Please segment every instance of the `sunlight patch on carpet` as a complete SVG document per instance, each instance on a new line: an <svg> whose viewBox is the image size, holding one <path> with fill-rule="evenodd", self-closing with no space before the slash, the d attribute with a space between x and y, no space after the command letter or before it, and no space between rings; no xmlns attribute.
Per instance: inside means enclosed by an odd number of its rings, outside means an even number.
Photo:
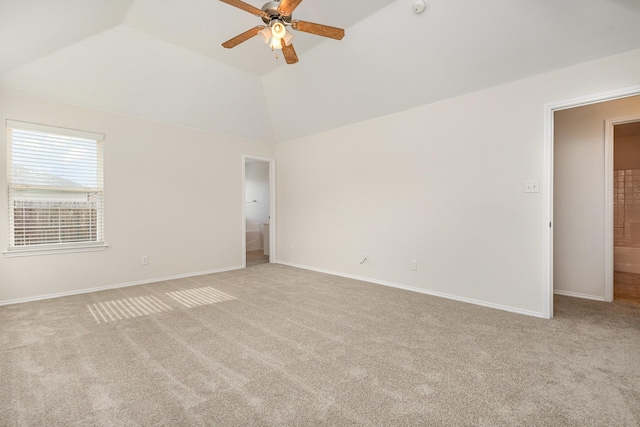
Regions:
<svg viewBox="0 0 640 427"><path fill-rule="evenodd" d="M120 320L144 316L169 311L173 309L154 296L142 296L137 297L90 304L87 305L88 309L97 323L105 323Z"/></svg>
<svg viewBox="0 0 640 427"><path fill-rule="evenodd" d="M235 300L236 298L211 287L203 287L180 291L170 292L166 293L166 295L183 305L189 308L197 306L212 304L225 301Z"/></svg>

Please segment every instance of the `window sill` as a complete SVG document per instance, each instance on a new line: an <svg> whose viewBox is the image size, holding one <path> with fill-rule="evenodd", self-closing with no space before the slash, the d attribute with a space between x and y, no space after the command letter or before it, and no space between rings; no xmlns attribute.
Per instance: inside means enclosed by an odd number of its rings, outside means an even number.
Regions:
<svg viewBox="0 0 640 427"><path fill-rule="evenodd" d="M43 255L48 255L72 253L102 251L106 250L108 246L107 244L101 244L101 245L71 246L55 248L47 247L49 248L36 248L16 249L4 251L3 255L8 258L15 257L36 256Z"/></svg>

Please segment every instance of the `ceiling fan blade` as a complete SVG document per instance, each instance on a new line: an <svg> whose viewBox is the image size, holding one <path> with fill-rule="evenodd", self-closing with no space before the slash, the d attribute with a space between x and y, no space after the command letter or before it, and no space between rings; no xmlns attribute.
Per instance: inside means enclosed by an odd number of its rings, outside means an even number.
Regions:
<svg viewBox="0 0 640 427"><path fill-rule="evenodd" d="M223 43L222 46L226 48L232 48L253 37L257 35L259 31L265 28L265 26L257 26Z"/></svg>
<svg viewBox="0 0 640 427"><path fill-rule="evenodd" d="M340 40L344 37L345 33L344 29L308 22L304 21L294 20L292 23L292 28L296 30L313 34L321 36L335 39Z"/></svg>
<svg viewBox="0 0 640 427"><path fill-rule="evenodd" d="M278 8L278 12L283 15L285 16L289 16L301 2L303 0L281 0L280 5Z"/></svg>
<svg viewBox="0 0 640 427"><path fill-rule="evenodd" d="M238 8L257 16L263 17L265 14L262 10L248 4L240 0L219 0L230 5Z"/></svg>
<svg viewBox="0 0 640 427"><path fill-rule="evenodd" d="M286 45L286 44L283 39L282 42L282 52L287 64L293 64L298 62L298 57L294 49L292 44Z"/></svg>

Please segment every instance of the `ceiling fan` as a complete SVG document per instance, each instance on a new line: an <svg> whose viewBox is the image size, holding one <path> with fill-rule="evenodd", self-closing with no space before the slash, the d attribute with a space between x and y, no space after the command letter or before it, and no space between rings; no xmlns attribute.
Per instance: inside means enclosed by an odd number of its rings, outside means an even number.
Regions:
<svg viewBox="0 0 640 427"><path fill-rule="evenodd" d="M287 26L292 29L334 39L341 40L345 34L343 29L299 20L292 20L292 13L302 0L279 0L267 2L259 9L240 0L219 0L236 7L261 18L265 25L256 26L223 43L222 46L226 48L232 48L257 35L261 35L266 43L270 41L271 50L281 49L288 65L298 62L298 58L291 42L293 34L287 30Z"/></svg>

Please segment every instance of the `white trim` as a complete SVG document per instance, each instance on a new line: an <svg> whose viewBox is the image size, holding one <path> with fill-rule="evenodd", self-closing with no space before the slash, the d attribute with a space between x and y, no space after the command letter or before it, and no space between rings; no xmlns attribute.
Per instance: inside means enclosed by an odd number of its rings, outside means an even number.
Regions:
<svg viewBox="0 0 640 427"><path fill-rule="evenodd" d="M553 111L557 111L594 104L602 102L625 98L640 94L640 86L633 86L614 90L575 98L563 101L556 102L548 104L544 107L550 107Z"/></svg>
<svg viewBox="0 0 640 427"><path fill-rule="evenodd" d="M610 120L606 120L605 125L604 148L604 178L605 182L604 193L604 223L605 227L604 234L605 243L604 252L605 256L604 271L604 301L613 302L614 286L613 282L614 268L614 257L613 248L614 244L613 191L614 155L614 142L613 125Z"/></svg>
<svg viewBox="0 0 640 427"><path fill-rule="evenodd" d="M99 142L104 141L104 134L74 129L65 128L57 126L39 124L14 120L7 119L5 120L7 128L12 128L31 131L35 131L47 133L60 134L80 138L94 140Z"/></svg>
<svg viewBox="0 0 640 427"><path fill-rule="evenodd" d="M611 302L614 300L614 222L613 191L614 157L614 126L616 125L640 121L640 115L608 119L605 122L605 279L604 301Z"/></svg>
<svg viewBox="0 0 640 427"><path fill-rule="evenodd" d="M554 129L553 112L549 106L545 106L544 126L543 171L543 183L542 187L543 203L543 293L543 317L550 320L553 316L553 291L554 287L553 280L553 196L554 189L553 182L554 153L553 142Z"/></svg>
<svg viewBox="0 0 640 427"><path fill-rule="evenodd" d="M108 248L108 244L100 244L96 245L87 245L71 246L55 248L35 248L31 247L24 249L13 249L3 252L3 255L8 258L17 257L63 254L85 252L92 252L103 251Z"/></svg>
<svg viewBox="0 0 640 427"><path fill-rule="evenodd" d="M241 242L241 256L242 264L243 268L246 268L246 188L246 156L242 154L241 177Z"/></svg>
<svg viewBox="0 0 640 427"><path fill-rule="evenodd" d="M597 94L589 95L568 100L547 104L544 108L544 138L543 181L546 185L543 189L543 210L544 214L543 251L543 318L553 318L553 296L554 292L553 279L553 227L548 227L553 220L553 173L554 161L553 157L554 147L554 112L561 110L629 97L640 95L640 86L633 86ZM605 249L605 256L611 256ZM608 238L607 233L604 238Z"/></svg>
<svg viewBox="0 0 640 427"><path fill-rule="evenodd" d="M277 247L276 243L277 239L276 204L276 160L274 159L269 160L270 166L269 170L270 188L270 206L269 241L269 259L270 263L275 263L277 258Z"/></svg>
<svg viewBox="0 0 640 427"><path fill-rule="evenodd" d="M246 174L246 160L252 160L266 162L269 164L269 242L269 263L276 263L276 229L277 225L276 216L276 160L273 158L267 158L242 154L242 213L241 217L242 221L242 264L246 267L246 202L245 188Z"/></svg>
<svg viewBox="0 0 640 427"><path fill-rule="evenodd" d="M531 311L487 302L453 295L444 293L417 288L391 282L383 281L355 275L348 274L292 263L282 261L278 260L277 263L291 267L347 278L384 286L405 290L418 293L457 301L509 312L542 318L544 317L544 313Z"/></svg>
<svg viewBox="0 0 640 427"><path fill-rule="evenodd" d="M243 266L236 266L227 268L170 276L144 280L133 282L105 286L58 293L10 300L0 301L0 306L31 302L50 299L83 294L101 291L148 284L164 281L180 279L185 278L205 275L243 269Z"/></svg>
<svg viewBox="0 0 640 427"><path fill-rule="evenodd" d="M599 296L596 296L585 294L573 292L560 290L556 290L553 294L558 295L572 297L591 300L603 302L606 302L604 298Z"/></svg>

